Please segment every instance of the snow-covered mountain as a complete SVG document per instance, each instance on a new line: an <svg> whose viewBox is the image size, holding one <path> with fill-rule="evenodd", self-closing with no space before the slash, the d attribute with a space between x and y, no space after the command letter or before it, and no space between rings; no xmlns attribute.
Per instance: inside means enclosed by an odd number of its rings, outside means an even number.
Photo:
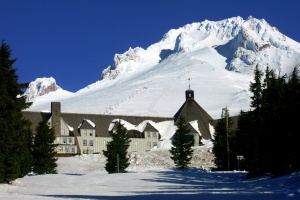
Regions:
<svg viewBox="0 0 300 200"><path fill-rule="evenodd" d="M157 116L173 116L185 100L184 91L190 86L195 92L195 100L214 118L219 118L222 108L228 107L231 115L237 114L241 109L248 110L250 102L248 87L250 82L253 78L253 69L257 65L263 70L268 66L279 73L290 75L295 66L300 66L300 44L284 35L265 21L249 17L246 21L240 17L235 17L215 22L206 20L202 22L188 24L183 27L168 31L161 40L145 49L140 47L132 48L122 54L116 54L112 63L101 73L101 80L84 88L73 94L65 95L58 98L58 95L41 97L37 97L29 110L41 110L50 109L50 102L54 97L62 103L62 112L94 113Z"/></svg>
<svg viewBox="0 0 300 200"><path fill-rule="evenodd" d="M51 92L60 91L60 92L63 91L61 87L56 84L56 80L52 77L48 78L38 78L30 83L25 93L24 92L24 96L26 96L26 100L29 101L33 101L34 99L34 98L48 94ZM66 93L68 93L67 90Z"/></svg>

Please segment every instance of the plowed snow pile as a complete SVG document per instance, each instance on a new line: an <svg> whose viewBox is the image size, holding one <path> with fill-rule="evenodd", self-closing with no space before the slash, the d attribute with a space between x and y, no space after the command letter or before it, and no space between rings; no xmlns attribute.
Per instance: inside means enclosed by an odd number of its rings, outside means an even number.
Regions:
<svg viewBox="0 0 300 200"><path fill-rule="evenodd" d="M175 167L173 160L169 157L171 156L168 150L151 150L153 151L141 152L133 152L129 154L130 160L130 166L128 167L128 171L143 171L156 170L160 169L161 170L170 168ZM205 148L199 147L201 148L194 148L193 157L191 161L190 167L200 168L204 169L208 169L214 166L214 157L212 153L212 147L203 147ZM84 154L75 157L81 160L97 162L99 163L98 168L101 170L106 170L104 169L106 158L103 154Z"/></svg>

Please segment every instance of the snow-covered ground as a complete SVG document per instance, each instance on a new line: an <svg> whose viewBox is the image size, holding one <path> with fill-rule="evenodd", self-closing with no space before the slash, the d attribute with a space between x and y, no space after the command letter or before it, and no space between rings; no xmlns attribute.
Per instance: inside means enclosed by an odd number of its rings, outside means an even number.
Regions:
<svg viewBox="0 0 300 200"><path fill-rule="evenodd" d="M157 200L161 199L165 200L170 199L201 199L232 200L239 199L248 200L270 199L274 200L279 199L300 199L300 173L295 173L291 175L272 179L267 177L263 177L252 179L247 179L247 172L214 172L210 170L213 165L212 160L211 147L196 149L192 164L193 168L185 172L181 172L174 169L173 164L168 155L168 152L164 150L132 154L130 156L130 166L127 173L123 174L109 174L104 170L105 160L105 156L94 154L63 158L58 158L58 174L52 175L30 175L15 181L12 185L0 184L0 199L6 199L11 200L20 199L24 200L35 199L40 200L85 199L130 199Z"/></svg>

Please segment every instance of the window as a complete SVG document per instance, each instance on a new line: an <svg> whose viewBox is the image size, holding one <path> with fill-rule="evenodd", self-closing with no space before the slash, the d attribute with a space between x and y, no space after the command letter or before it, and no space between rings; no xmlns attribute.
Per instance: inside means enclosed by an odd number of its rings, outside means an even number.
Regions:
<svg viewBox="0 0 300 200"><path fill-rule="evenodd" d="M71 149L71 153L75 153L75 148L73 146Z"/></svg>
<svg viewBox="0 0 300 200"><path fill-rule="evenodd" d="M89 140L89 146L93 146L93 140Z"/></svg>
<svg viewBox="0 0 300 200"><path fill-rule="evenodd" d="M65 152L68 153L69 153L69 147L65 147Z"/></svg>
<svg viewBox="0 0 300 200"><path fill-rule="evenodd" d="M87 134L86 130L81 130L82 134L82 136L87 136Z"/></svg>
<svg viewBox="0 0 300 200"><path fill-rule="evenodd" d="M69 144L73 144L73 138L69 138Z"/></svg>
<svg viewBox="0 0 300 200"><path fill-rule="evenodd" d="M66 144L67 142L67 138L63 138L63 143Z"/></svg>
<svg viewBox="0 0 300 200"><path fill-rule="evenodd" d="M147 138L151 138L151 133L149 132L147 132Z"/></svg>
<svg viewBox="0 0 300 200"><path fill-rule="evenodd" d="M87 146L87 140L83 140L83 146Z"/></svg>

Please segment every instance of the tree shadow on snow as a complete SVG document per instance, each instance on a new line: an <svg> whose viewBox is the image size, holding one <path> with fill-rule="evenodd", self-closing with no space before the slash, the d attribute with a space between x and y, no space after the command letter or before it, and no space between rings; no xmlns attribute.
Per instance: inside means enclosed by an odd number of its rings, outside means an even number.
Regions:
<svg viewBox="0 0 300 200"><path fill-rule="evenodd" d="M275 187L268 185L264 185L261 183L254 181L249 181L246 173L232 172L206 172L201 170L193 169L186 171L176 171L178 170L155 172L158 174L157 178L149 179L143 179L144 181L157 183L151 188L145 188L145 191L129 191L127 192L137 194L132 196L125 195L127 196L87 195L47 195L45 196L54 198L89 199L123 200L140 200L138 199L147 200L161 200L172 200L187 199L192 200L196 199L233 200L241 200L239 199L247 200L254 199L258 200L262 199L265 200L270 199L274 200L291 199L299 199L299 194L293 195L282 192L282 190L273 191Z"/></svg>

